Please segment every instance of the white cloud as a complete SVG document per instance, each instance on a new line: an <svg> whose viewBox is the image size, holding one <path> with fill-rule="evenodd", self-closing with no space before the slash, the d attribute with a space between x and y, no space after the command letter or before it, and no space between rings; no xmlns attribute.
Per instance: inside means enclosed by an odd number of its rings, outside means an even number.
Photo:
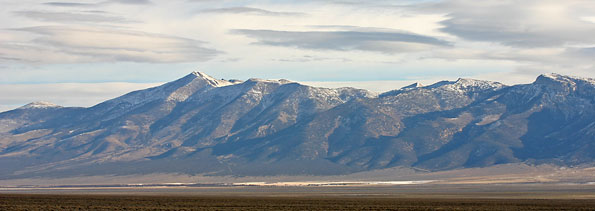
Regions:
<svg viewBox="0 0 595 211"><path fill-rule="evenodd" d="M581 20L593 23L595 23L595 16L592 16L588 17L582 17Z"/></svg>
<svg viewBox="0 0 595 211"><path fill-rule="evenodd" d="M121 23L134 22L122 17L100 14L94 11L74 12L61 12L39 11L26 10L24 11L19 11L15 12L15 14L37 20L50 22L73 23Z"/></svg>
<svg viewBox="0 0 595 211"><path fill-rule="evenodd" d="M136 5L148 5L152 4L152 2L148 0L105 0L107 1L103 1L90 3L82 2L84 3L78 2L47 2L43 3L43 4L51 6L62 7L98 7L107 5L111 4L115 4Z"/></svg>
<svg viewBox="0 0 595 211"><path fill-rule="evenodd" d="M491 0L483 1L461 0L454 0L431 4L430 8L434 11L446 12L448 19L442 22L443 26L442 31L470 40L494 42L517 47L541 47L562 46L577 43L587 43L591 44L595 42L595 37L590 35L595 34L595 25L581 20L585 14L592 14L595 9L595 2L591 1L575 0L562 1L554 0L511 0L507 1Z"/></svg>
<svg viewBox="0 0 595 211"><path fill-rule="evenodd" d="M258 40L256 44L275 46L279 46L294 47L306 49L346 51L355 50L378 52L391 54L427 50L432 48L445 47L451 46L449 42L432 37L415 34L407 32L393 31L360 31L356 30L328 31L285 31L263 30L241 29L235 29L232 32L248 36Z"/></svg>
<svg viewBox="0 0 595 211"><path fill-rule="evenodd" d="M6 42L0 43L0 55L10 58L4 60L14 60L39 63L73 63L96 62L112 62L125 61L155 63L192 62L209 60L222 52L205 47L205 43L198 40L167 35L125 30L80 27L44 26L13 29L16 31L33 33L34 38L29 40Z"/></svg>
<svg viewBox="0 0 595 211"><path fill-rule="evenodd" d="M204 13L225 14L249 14L254 15L275 16L298 16L305 15L304 13L290 12L285 12L271 11L263 9L258 8L246 7L227 7L223 8L207 9L199 11L199 13Z"/></svg>

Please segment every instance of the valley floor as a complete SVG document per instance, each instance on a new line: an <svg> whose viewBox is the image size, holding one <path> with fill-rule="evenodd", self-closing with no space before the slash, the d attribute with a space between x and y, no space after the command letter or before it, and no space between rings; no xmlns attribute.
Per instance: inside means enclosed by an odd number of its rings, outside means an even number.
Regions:
<svg viewBox="0 0 595 211"><path fill-rule="evenodd" d="M31 178L7 180L0 179L0 210L183 210L435 210L439 209L448 210L595 210L595 168L569 168L553 166L531 166L510 164L487 168L466 169L438 172L421 172L397 168L339 176L222 177L163 174L116 176L100 176L57 178Z"/></svg>
<svg viewBox="0 0 595 211"><path fill-rule="evenodd" d="M595 185L558 184L554 185L539 184L489 185L467 184L463 185L435 184L417 185L314 187L231 186L209 187L157 187L135 188L112 187L9 189L0 190L0 210L326 210L434 210L438 209L451 210L595 210Z"/></svg>
<svg viewBox="0 0 595 211"><path fill-rule="evenodd" d="M64 190L58 191L54 190L20 191L0 194L0 210L440 210L595 210L595 189L576 186L521 186L523 187L463 185L464 186L415 186L365 187L228 187L149 189L126 189Z"/></svg>

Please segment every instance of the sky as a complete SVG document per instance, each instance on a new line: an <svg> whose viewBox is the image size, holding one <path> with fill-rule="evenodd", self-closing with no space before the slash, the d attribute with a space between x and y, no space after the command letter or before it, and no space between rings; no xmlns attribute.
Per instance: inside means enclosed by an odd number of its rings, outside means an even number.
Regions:
<svg viewBox="0 0 595 211"><path fill-rule="evenodd" d="M396 89L414 82L429 84L442 80L465 78L498 81L509 85L533 82L539 74L552 73L584 77L595 77L595 0L402 0L382 1L322 0L265 0L247 1L207 0L88 0L72 1L0 0L0 107L0 111L13 109L33 101L47 101L66 106L90 106L134 90L155 86L184 76L193 71L200 71L217 78L245 80L249 78L286 79L310 85L329 87L350 86L380 92Z"/></svg>

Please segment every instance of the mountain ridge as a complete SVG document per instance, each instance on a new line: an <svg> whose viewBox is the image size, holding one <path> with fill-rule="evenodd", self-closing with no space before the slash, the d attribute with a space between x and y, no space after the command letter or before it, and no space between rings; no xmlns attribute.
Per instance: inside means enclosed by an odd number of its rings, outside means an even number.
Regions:
<svg viewBox="0 0 595 211"><path fill-rule="evenodd" d="M549 74L540 75L534 83L509 86L496 82L460 78L455 81L444 81L426 86L416 84L378 94L365 90L346 87L333 89L308 86L286 80L249 79L245 81L216 79L201 72L193 72L177 80L155 87L131 92L88 108L78 108L47 106L52 109L18 109L0 113L0 165L6 165L8 170L0 174L0 178L74 174L120 174L170 172L223 175L340 174L401 166L420 168L436 171L459 168L488 166L505 163L531 162L570 165L593 162L595 157L595 83L593 79Z"/></svg>

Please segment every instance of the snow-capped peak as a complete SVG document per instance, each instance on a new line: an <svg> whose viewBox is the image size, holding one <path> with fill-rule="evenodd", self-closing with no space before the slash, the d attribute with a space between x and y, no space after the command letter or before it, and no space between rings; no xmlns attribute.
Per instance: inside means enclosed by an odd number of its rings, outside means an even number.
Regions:
<svg viewBox="0 0 595 211"><path fill-rule="evenodd" d="M540 77L551 78L549 79L559 80L565 77L566 76L559 75L561 74L553 73L544 73L546 74L541 74Z"/></svg>
<svg viewBox="0 0 595 211"><path fill-rule="evenodd" d="M506 86L497 82L480 80L460 78L455 81L441 81L431 85L422 87L425 89L440 89L456 91L463 92L471 91L486 90L497 90Z"/></svg>
<svg viewBox="0 0 595 211"><path fill-rule="evenodd" d="M551 89L561 91L566 91L575 90L581 87L592 87L595 83L595 79L589 78L584 78L571 76L567 76L554 73L549 73L547 74L543 74L538 77L534 83L535 84L550 88Z"/></svg>
<svg viewBox="0 0 595 211"><path fill-rule="evenodd" d="M272 79L265 79L255 78L251 78L246 81L248 82L256 82L273 83L284 84L291 83L295 83L295 82L284 79L280 79L276 80Z"/></svg>
<svg viewBox="0 0 595 211"><path fill-rule="evenodd" d="M30 103L18 108L19 109L35 109L52 108L58 108L63 107L49 102L41 101L36 101L38 102L34 102Z"/></svg>
<svg viewBox="0 0 595 211"><path fill-rule="evenodd" d="M231 85L238 83L235 81L231 81L216 79L204 73L197 71L195 71L190 74L190 75L194 75L195 77L200 79L206 82L210 85L214 87L219 87Z"/></svg>
<svg viewBox="0 0 595 211"><path fill-rule="evenodd" d="M539 83L545 81L543 80L555 81L559 82L566 83L570 81L583 81L591 84L595 84L595 79L591 78L584 78L580 77L572 76L561 75L556 73L545 73L547 74L542 74L537 78L536 83Z"/></svg>
<svg viewBox="0 0 595 211"><path fill-rule="evenodd" d="M487 89L497 89L506 86L500 83L491 81L479 80L463 78L459 78L451 85L460 89L464 89L474 87L472 88Z"/></svg>

